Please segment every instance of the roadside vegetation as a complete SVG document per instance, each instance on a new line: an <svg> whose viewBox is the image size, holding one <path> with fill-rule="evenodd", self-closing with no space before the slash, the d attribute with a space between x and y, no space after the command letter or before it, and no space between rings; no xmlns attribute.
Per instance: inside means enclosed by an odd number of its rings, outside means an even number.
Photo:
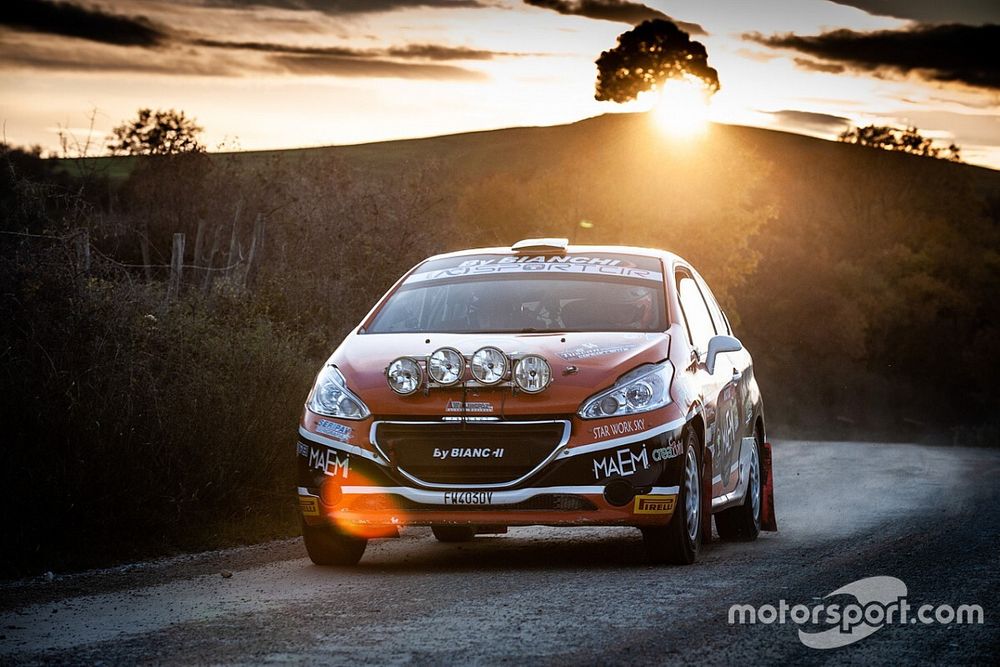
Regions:
<svg viewBox="0 0 1000 667"><path fill-rule="evenodd" d="M738 334L754 353L772 437L864 438L996 445L999 401L990 384L1000 359L995 304L1000 301L1000 175L990 170L749 128L717 126L697 142L666 141L642 115L613 115L562 127L518 129L362 146L255 154L186 154L89 160L44 160L30 152L5 148L0 179L0 416L4 429L2 476L7 525L4 574L90 565L180 549L208 547L295 533L293 475L295 427L306 392L321 361L400 274L426 255L471 246L506 245L526 235L569 236L574 242L652 245L676 251L695 263L720 295Z"/></svg>

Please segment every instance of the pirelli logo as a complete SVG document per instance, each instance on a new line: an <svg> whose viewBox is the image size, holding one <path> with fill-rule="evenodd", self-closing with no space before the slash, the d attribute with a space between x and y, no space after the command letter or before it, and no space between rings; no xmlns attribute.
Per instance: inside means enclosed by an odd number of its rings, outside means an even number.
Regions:
<svg viewBox="0 0 1000 667"><path fill-rule="evenodd" d="M320 514L317 498L309 496L299 496L300 511L305 516L319 516Z"/></svg>
<svg viewBox="0 0 1000 667"><path fill-rule="evenodd" d="M639 495L634 498L633 514L663 514L667 515L672 514L675 508L677 495Z"/></svg>

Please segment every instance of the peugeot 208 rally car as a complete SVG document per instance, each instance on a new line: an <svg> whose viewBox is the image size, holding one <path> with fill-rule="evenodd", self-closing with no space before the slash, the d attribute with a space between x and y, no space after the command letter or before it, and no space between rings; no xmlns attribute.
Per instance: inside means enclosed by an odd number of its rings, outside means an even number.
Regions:
<svg viewBox="0 0 1000 667"><path fill-rule="evenodd" d="M400 279L335 351L319 373L306 402L298 438L298 490L305 546L313 562L324 565L355 564L371 538L397 536L399 526L429 526L441 542L464 541L478 534L506 532L508 526L632 526L641 529L647 553L653 562L692 563L710 532L713 513L721 538L752 539L773 525L770 490L770 447L766 444L761 400L751 361L705 282L685 260L664 251L616 246L569 246L564 239L531 239L506 248L477 249L430 257Z"/></svg>

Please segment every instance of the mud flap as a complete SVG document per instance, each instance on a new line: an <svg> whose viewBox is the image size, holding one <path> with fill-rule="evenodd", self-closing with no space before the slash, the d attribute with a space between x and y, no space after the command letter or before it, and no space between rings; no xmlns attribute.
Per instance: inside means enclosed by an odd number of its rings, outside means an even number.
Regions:
<svg viewBox="0 0 1000 667"><path fill-rule="evenodd" d="M764 484L761 511L761 530L766 531L777 531L776 518L774 508L772 464L772 448L770 443L764 442L761 453L761 467Z"/></svg>
<svg viewBox="0 0 1000 667"><path fill-rule="evenodd" d="M712 540L712 516L713 462L711 449L706 446L703 450L703 469L701 483L702 491L701 495L702 499L701 516L702 520L701 533L701 540L702 544L710 544Z"/></svg>

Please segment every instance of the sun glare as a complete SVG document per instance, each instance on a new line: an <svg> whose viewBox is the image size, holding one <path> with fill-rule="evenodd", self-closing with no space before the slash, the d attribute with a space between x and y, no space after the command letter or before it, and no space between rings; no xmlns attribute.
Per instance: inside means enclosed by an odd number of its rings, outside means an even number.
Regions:
<svg viewBox="0 0 1000 667"><path fill-rule="evenodd" d="M667 134L676 137L692 137L703 133L707 127L709 114L708 95L700 82L683 79L673 79L665 82L660 89L653 113L658 126Z"/></svg>

